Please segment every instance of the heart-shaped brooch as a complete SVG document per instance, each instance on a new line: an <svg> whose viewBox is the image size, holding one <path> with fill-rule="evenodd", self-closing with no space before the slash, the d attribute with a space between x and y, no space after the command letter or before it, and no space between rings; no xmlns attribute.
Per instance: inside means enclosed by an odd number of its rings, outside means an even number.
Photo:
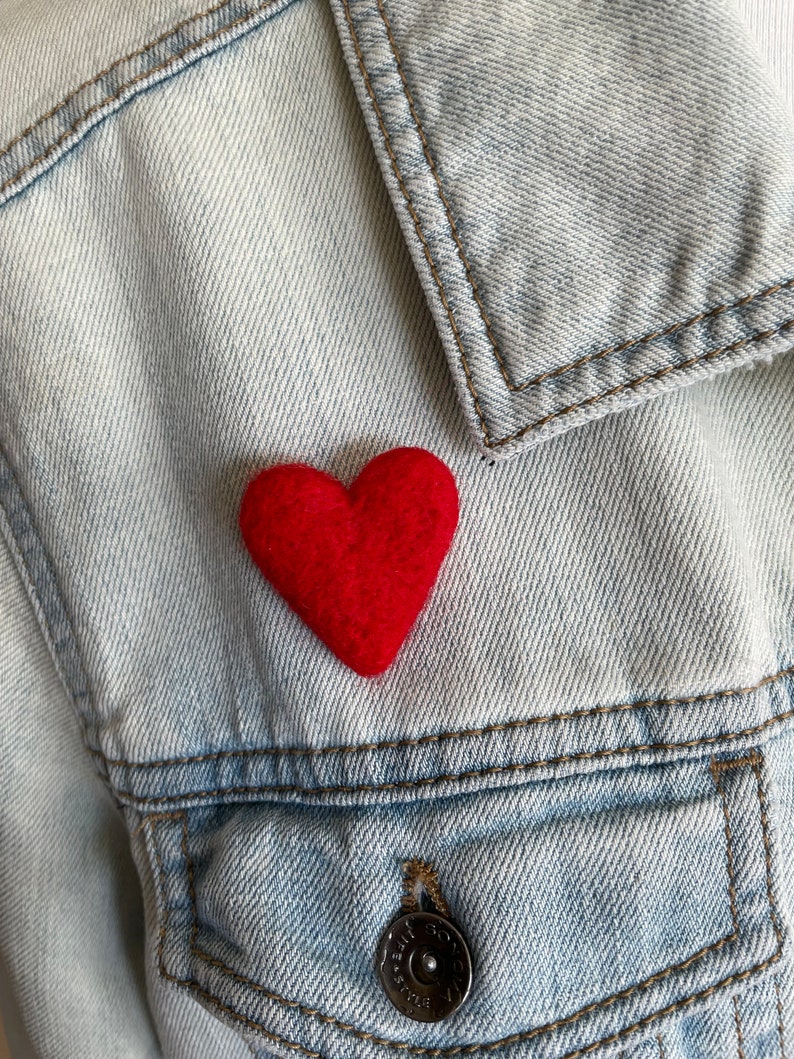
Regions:
<svg viewBox="0 0 794 1059"><path fill-rule="evenodd" d="M302 464L275 465L261 472L246 488L240 511L240 526L246 546L263 575L302 619L342 662L362 676L376 676L390 666L428 597L453 538L458 518L458 495L454 477L443 461L424 449L408 447L386 451L370 461L348 488L326 473Z"/></svg>

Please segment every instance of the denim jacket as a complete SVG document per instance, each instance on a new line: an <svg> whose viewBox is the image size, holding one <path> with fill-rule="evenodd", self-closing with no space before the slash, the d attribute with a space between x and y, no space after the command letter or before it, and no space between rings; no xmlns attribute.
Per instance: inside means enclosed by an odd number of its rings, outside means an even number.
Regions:
<svg viewBox="0 0 794 1059"><path fill-rule="evenodd" d="M794 976L789 935L794 888L794 400L794 120L785 80L759 44L738 0L223 0L206 9L196 0L5 1L0 10L0 603L0 971L18 1056L210 1059L300 1055L321 1059L478 1056L511 1059L783 1059L794 1050ZM432 592L392 665L378 677L361 677L331 652L260 574L241 538L237 515L248 481L275 463L305 463L349 484L375 455L404 445L430 450L449 467L459 491L459 525ZM470 947L469 998L437 1022L408 1017L384 990L379 945L413 899L445 912Z"/></svg>

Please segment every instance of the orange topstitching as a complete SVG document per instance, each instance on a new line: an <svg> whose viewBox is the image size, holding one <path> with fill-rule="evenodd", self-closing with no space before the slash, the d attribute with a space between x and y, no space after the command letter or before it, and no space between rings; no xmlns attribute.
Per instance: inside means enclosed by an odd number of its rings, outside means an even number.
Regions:
<svg viewBox="0 0 794 1059"><path fill-rule="evenodd" d="M651 699L608 706L599 706L542 716L526 718L479 727L431 734L414 738L348 745L336 745L324 747L266 747L217 751L197 755L174 757L149 761L131 761L121 758L107 758L100 751L91 749L91 753L103 760L106 765L139 769L156 768L241 757L264 756L312 756L407 748L466 738L477 738L500 732L593 716L653 708L706 703L717 699L746 696L794 674L794 664L761 679L753 685L716 691L693 696ZM789 713L782 713L764 723L777 722L788 717Z"/></svg>

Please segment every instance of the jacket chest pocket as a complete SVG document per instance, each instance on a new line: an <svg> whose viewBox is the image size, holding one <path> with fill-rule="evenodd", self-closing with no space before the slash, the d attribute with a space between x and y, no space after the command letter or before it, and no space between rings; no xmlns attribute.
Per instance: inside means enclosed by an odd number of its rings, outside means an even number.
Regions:
<svg viewBox="0 0 794 1059"><path fill-rule="evenodd" d="M773 853L762 756L755 751L739 757L602 771L509 789L474 790L451 797L335 805L264 801L195 807L146 817L145 827L156 878L160 919L156 944L159 973L275 1051L341 1059L353 1056L495 1054L571 1059L614 1045L616 1051L663 1033L681 1012L697 1017L715 996L728 998L772 970L782 954L783 928L775 893ZM377 950L383 931L400 915L404 865L417 859L433 870L447 907L472 952L473 982L470 997L454 1014L434 1024L409 1020L388 999L378 979ZM668 1046L666 1057L691 1055Z"/></svg>

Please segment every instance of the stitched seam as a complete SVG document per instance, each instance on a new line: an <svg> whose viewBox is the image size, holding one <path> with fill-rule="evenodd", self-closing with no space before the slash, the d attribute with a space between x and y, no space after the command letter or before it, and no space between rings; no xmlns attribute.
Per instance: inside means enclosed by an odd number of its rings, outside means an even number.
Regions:
<svg viewBox="0 0 794 1059"><path fill-rule="evenodd" d="M81 686L73 686L61 657L62 651L58 643L64 637L56 637L49 611L42 598L38 581L33 575L28 559L15 534L12 521L4 505L0 504L10 539L13 543L12 551L19 567L21 575L58 675L65 689L75 701L89 696L85 680L80 682ZM85 677L86 671L81 657L71 616L64 602L56 579L54 567L33 519L33 515L16 473L1 442L0 444L0 471L5 468L16 494L15 500L22 510L36 544L41 551L41 557L54 594L60 605L61 615L80 676ZM87 740L86 731L87 719L77 710L84 742Z"/></svg>
<svg viewBox="0 0 794 1059"><path fill-rule="evenodd" d="M499 447L511 441L515 440L555 419L572 413L582 408L590 406L606 398L617 395L625 390L636 388L647 382L658 380L670 374L687 369L699 363L708 361L720 355L734 351L754 343L764 341L794 327L794 318L785 321L776 327L755 334L727 345L689 359L679 364L673 364L653 373L649 373L629 382L624 383L546 416L522 428L514 434L491 442L490 447Z"/></svg>
<svg viewBox="0 0 794 1059"><path fill-rule="evenodd" d="M355 793L407 789L488 776L523 771L584 760L596 760L614 756L653 751L680 750L703 746L710 746L757 734L794 716L794 708L752 727L724 734L676 743L643 744L575 753L542 760L481 769L381 784L342 785L321 787L306 787L291 785L239 786L153 797L140 796L126 790L115 790L118 797L126 797L133 803L155 805L202 797L213 797L226 794L273 793L289 792L318 795L333 793Z"/></svg>
<svg viewBox="0 0 794 1059"><path fill-rule="evenodd" d="M701 312L686 320L677 322L657 331L621 343L592 354L585 355L570 363L556 369L545 372L522 384L511 387L517 392L551 379L592 362L597 361L613 353L621 353L642 345L650 343L660 338L668 337L723 314L746 306L754 302L770 297L779 292L794 287L794 278L790 278L755 293L744 296L731 303L721 304L709 310Z"/></svg>
<svg viewBox="0 0 794 1059"><path fill-rule="evenodd" d="M491 323L482 300L467 257L461 242L451 208L443 187L423 126L416 109L414 99L409 87L392 29L384 7L383 0L377 0L377 4L387 35L409 108L422 144L422 148L436 186L456 247L493 351L504 379L510 390L515 388L508 373L491 327Z"/></svg>
<svg viewBox="0 0 794 1059"><path fill-rule="evenodd" d="M163 818L167 815L184 816L184 814L159 814L153 817L147 817L143 822L151 821L150 832L158 874L159 889L162 911L159 930L157 952L159 972L164 979L181 986L187 987L201 997L212 1002L217 1008L253 1029L257 1030L270 1039L288 1048L302 1053L314 1059L323 1059L321 1054L276 1034L224 1004L195 981L178 977L167 970L164 960L164 944L169 916L169 908L165 894L165 876L159 844L156 833L155 821ZM183 844L187 840L183 837Z"/></svg>
<svg viewBox="0 0 794 1059"><path fill-rule="evenodd" d="M713 781L720 796L723 814L726 839L726 855L728 859L728 892L730 909L735 930L738 935L738 904L735 883L735 865L733 859L733 850L734 846L730 815L728 804L720 779L720 772L724 771L716 761L712 761L710 769ZM736 763L736 767L749 762L745 759Z"/></svg>
<svg viewBox="0 0 794 1059"><path fill-rule="evenodd" d="M141 822L141 827L149 822L149 827L158 875L158 887L162 912L158 934L157 957L161 973L165 973L163 951L170 909L166 899L164 870L159 842L157 838L155 822L161 818L161 813L156 816L145 819Z"/></svg>
<svg viewBox="0 0 794 1059"><path fill-rule="evenodd" d="M588 1006L554 1023L510 1036L497 1041L444 1048L428 1048L379 1037L268 990L197 948L194 944L198 929L197 909L192 881L193 870L189 852L187 812L171 814L182 819L182 847L191 892L193 925L191 931L191 953L268 998L372 1043L419 1055L447 1056L495 1050L551 1032L580 1019L593 1011L607 1007L694 963L711 951L715 951L739 936L738 920L734 920L734 932L678 964L672 966L629 988ZM687 1006L727 986L750 977L780 959L782 952L782 933L778 933L776 906L771 880L771 855L767 830L768 823L759 764L763 757L754 750L748 756L720 762L712 761L710 771L716 784L717 773L750 765L755 775L760 806L767 875L767 894L770 905L770 915L779 945L776 953L761 963L730 976L711 986L673 1003L606 1038L567 1054L563 1059L575 1059L607 1044L615 1042L671 1012ZM205 998L211 1000L227 1013L273 1037L263 1025L237 1013L193 980L179 980L166 973L166 977L196 990ZM725 858L731 886L736 886L729 874L735 869L731 850ZM317 1054L300 1045L275 1037L288 1046L313 1056ZM718 785L717 790L724 805L726 801L722 787ZM158 857L158 869L163 876L162 860ZM730 826L726 831L726 844L730 839ZM161 925L161 935L166 933Z"/></svg>
<svg viewBox="0 0 794 1059"><path fill-rule="evenodd" d="M190 941L190 948L193 952L196 947L198 932L197 901L195 886L195 876L193 862L189 852L188 842L189 836L189 826L186 813L182 814L182 838L181 847L186 867L192 914L192 923Z"/></svg>
<svg viewBox="0 0 794 1059"><path fill-rule="evenodd" d="M176 757L145 762L134 762L118 758L102 758L108 766L122 766L132 769L154 768L239 757L264 756L314 756L409 748L459 739L476 737L550 723L661 706L700 704L724 698L745 696L794 673L794 664L761 679L757 684L737 689L730 689L688 697L666 698L607 706L600 706L544 716L516 720L488 726L434 734L408 739L314 748L289 747L285 748L256 748L213 752L195 756ZM103 756L99 751L91 750L94 755Z"/></svg>
<svg viewBox="0 0 794 1059"><path fill-rule="evenodd" d="M768 811L768 802L760 767L764 757L760 752L752 751L750 755L750 763L756 779L760 806L763 842L764 846L767 896L770 908L770 915L778 946L782 951L783 939L783 930L778 916L777 907L772 885L772 872L773 874Z"/></svg>
<svg viewBox="0 0 794 1059"><path fill-rule="evenodd" d="M358 37L353 22L348 0L343 0L344 10L360 71L377 119L398 185L404 198L425 256L451 327L459 351L467 385L472 397L485 445L490 448L493 444L471 375L465 351L453 312L447 300L446 293L410 194L406 186L393 149L390 136L372 85L362 54Z"/></svg>
<svg viewBox="0 0 794 1059"><path fill-rule="evenodd" d="M638 1031L669 1014L683 1009L702 999L706 999L722 989L734 985L762 972L780 960L783 952L778 951L766 960L742 972L729 976L712 986L700 991L681 1001L677 1001L637 1022L623 1030L611 1035L583 1048L567 1054L560 1059L576 1059L615 1042L630 1034Z"/></svg>
<svg viewBox="0 0 794 1059"><path fill-rule="evenodd" d="M734 1018L737 1041L737 1051L738 1059L746 1059L744 1048L744 1044L742 1028L737 997L733 996Z"/></svg>
<svg viewBox="0 0 794 1059"><path fill-rule="evenodd" d="M18 566L28 597L34 596L32 603L38 619L43 627L42 632L60 679L65 688L70 689L70 684L62 667L56 643L57 642L48 612L41 599L37 583L33 576L27 557L18 542L4 508L2 508L3 520L8 529L9 545L13 542L12 552ZM6 461L7 467L18 488L15 477ZM73 694L78 689L71 689Z"/></svg>
<svg viewBox="0 0 794 1059"><path fill-rule="evenodd" d="M412 199L402 175L380 107L371 82L353 20L348 0L342 0L348 28L366 90L372 104L396 180L406 204L449 322L460 356L467 388L471 395L485 446L492 449L512 442L558 418L591 406L602 400L690 367L771 337L793 326L794 320L789 320L777 327L713 350L676 365L670 365L654 373L650 373L547 415L502 438L494 438L491 434L480 401L458 326ZM503 369L502 373L511 389L520 390L613 352L623 351L695 325L700 321L771 295L794 284L793 278L741 298L732 304L721 305L661 330L595 354L589 354L553 372L539 376L525 384L511 386ZM423 150L435 181L474 297L479 307L498 364L502 369L502 360L490 329L490 324L457 233L453 218L435 166L405 78L390 26L383 10L382 0L378 0L378 4L407 101L423 145Z"/></svg>
<svg viewBox="0 0 794 1059"><path fill-rule="evenodd" d="M777 1028L780 1047L780 1059L786 1059L785 1054L785 1043L783 1019L783 1010L779 979L776 975L774 981L774 986L775 990L778 1020Z"/></svg>
<svg viewBox="0 0 794 1059"><path fill-rule="evenodd" d="M555 369L540 374L522 383L516 383L510 375L492 330L491 324L459 235L450 204L447 197L406 77L400 54L383 0L376 1L383 22L408 105L421 141L423 152L435 183L461 261L486 330L487 335L504 381L511 391L519 392L614 353L620 353L691 327L729 311L743 307L754 301L770 297L782 290L794 286L794 278L770 286L754 294L746 295L731 303L723 304L637 338L625 341L592 354L588 354Z"/></svg>
<svg viewBox="0 0 794 1059"><path fill-rule="evenodd" d="M165 32L128 54L117 59L91 78L79 85L51 108L24 129L0 149L0 159L6 156L16 144L57 113L83 91L95 84L122 64L140 56L177 33L186 26L217 11L230 3L230 0L222 0L214 6L182 20Z"/></svg>
<svg viewBox="0 0 794 1059"><path fill-rule="evenodd" d="M23 175L43 161L90 118L94 114L110 103L118 99L125 90L159 72L166 70L177 61L207 42L215 39L236 26L252 19L260 13L273 5L278 0L265 0L254 8L186 46L168 58L148 69L139 73L120 85L117 90L89 108L76 118L70 127L63 131L47 148L5 181L0 187L0 194L19 181Z"/></svg>
<svg viewBox="0 0 794 1059"><path fill-rule="evenodd" d="M666 1059L666 1053L664 1048L663 1041L661 1033L659 1033L656 1038L657 1040L659 1052L659 1059Z"/></svg>

